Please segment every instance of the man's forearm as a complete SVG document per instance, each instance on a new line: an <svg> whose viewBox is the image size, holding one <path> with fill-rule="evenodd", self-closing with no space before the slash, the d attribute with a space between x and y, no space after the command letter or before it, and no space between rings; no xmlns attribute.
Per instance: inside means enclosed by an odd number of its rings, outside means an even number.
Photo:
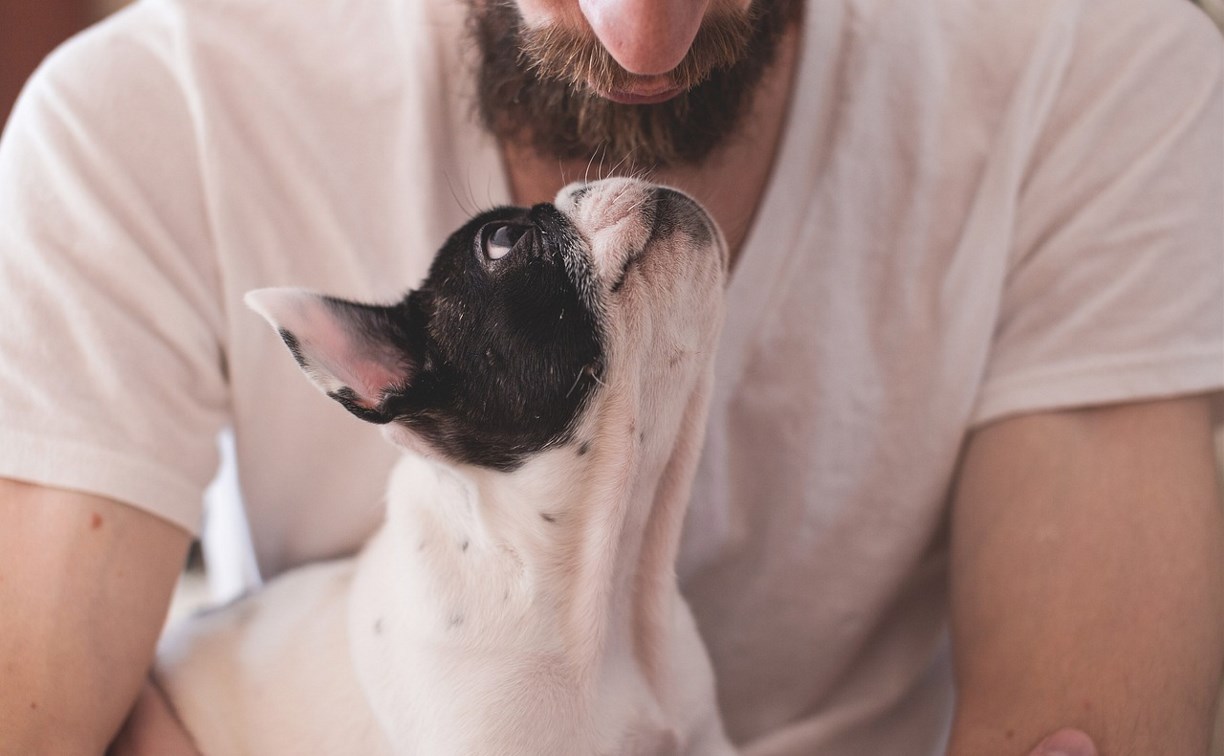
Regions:
<svg viewBox="0 0 1224 756"><path fill-rule="evenodd" d="M186 533L146 513L106 499L0 480L0 643L0 734L0 755L100 754L120 727L141 686L189 539Z"/></svg>
<svg viewBox="0 0 1224 756"><path fill-rule="evenodd" d="M998 705L985 700L968 700L959 705L947 756L979 756L984 753L1002 756L1046 756L1047 751L1039 749L1043 745L1052 748L1052 753L1080 755L1081 751L1071 751L1051 743L1053 733L1066 733L1073 728L1079 736L1058 738L1075 742L1085 756L1133 756L1160 755L1179 756L1185 754L1206 756L1213 713L1187 717L1185 709L1169 719L1157 715L1127 722L1105 701L1098 717L1086 712L1076 712L1074 705L1064 707L1037 705L1018 700L1010 705ZM1075 728L1049 725L1055 722L1076 722ZM1183 726L1178 721L1190 722Z"/></svg>
<svg viewBox="0 0 1224 756"><path fill-rule="evenodd" d="M169 704L164 692L150 679L145 684L131 714L108 752L108 756L199 756L192 739Z"/></svg>
<svg viewBox="0 0 1224 756"><path fill-rule="evenodd" d="M1049 732L1068 725L1088 732L1107 756L1206 754L1224 657L1224 532L1214 477L1205 401L1188 401L1013 419L982 431L970 446L955 507L953 545L953 625L959 699L950 754L1026 754Z"/></svg>

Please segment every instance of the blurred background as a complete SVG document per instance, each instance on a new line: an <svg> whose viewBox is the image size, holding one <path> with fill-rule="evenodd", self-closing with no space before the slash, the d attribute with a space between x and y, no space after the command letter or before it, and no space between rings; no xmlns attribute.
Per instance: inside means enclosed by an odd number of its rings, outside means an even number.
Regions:
<svg viewBox="0 0 1224 756"><path fill-rule="evenodd" d="M258 574L250 553L232 459L231 439L224 435L219 441L224 461L221 474L208 493L206 525L210 554L202 554L197 544L183 577L171 614L171 620L188 613L201 605L229 599L258 582ZM23 84L44 57L60 43L79 30L128 4L129 0L0 0L0 124L4 123ZM1197 0L1199 6L1224 30L1224 0ZM1217 719L1215 743L1211 756L1224 756L1224 704L1222 700L1221 715ZM1224 480L1224 427L1217 432L1221 477ZM205 579L204 563L211 566Z"/></svg>
<svg viewBox="0 0 1224 756"><path fill-rule="evenodd" d="M80 29L127 4L127 0L0 0L0 123L5 122L22 84L43 57L62 41Z"/></svg>

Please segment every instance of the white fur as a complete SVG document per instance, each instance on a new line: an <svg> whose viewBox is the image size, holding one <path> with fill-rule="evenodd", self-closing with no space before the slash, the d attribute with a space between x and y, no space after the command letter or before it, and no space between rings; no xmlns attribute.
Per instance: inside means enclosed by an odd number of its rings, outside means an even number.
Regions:
<svg viewBox="0 0 1224 756"><path fill-rule="evenodd" d="M205 754L463 754L701 756L732 754L716 710L712 671L673 572L680 529L701 442L721 312L724 248L715 229L711 250L691 250L682 235L656 241L642 251L649 229L638 211L649 185L627 180L602 181L575 203L564 189L556 202L594 247L598 286L609 287L629 254L644 254L619 292L604 297L608 362L602 382L575 433L575 442L539 453L514 473L500 473L406 452L389 481L387 522L355 559L293 571L253 597L189 622L166 642L156 665L158 678ZM420 448L401 428L387 433L395 442ZM590 444L587 454L575 453L580 441Z"/></svg>

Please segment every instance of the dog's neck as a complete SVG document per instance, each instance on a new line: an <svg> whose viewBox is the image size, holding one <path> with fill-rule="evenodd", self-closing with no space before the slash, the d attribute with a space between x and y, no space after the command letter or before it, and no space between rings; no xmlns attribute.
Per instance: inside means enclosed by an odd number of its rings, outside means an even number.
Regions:
<svg viewBox="0 0 1224 756"><path fill-rule="evenodd" d="M361 557L351 597L349 629L355 664L375 713L392 741L408 749L429 742L401 726L405 709L440 716L429 700L475 701L479 707L449 712L446 733L464 732L464 744L500 743L510 752L600 752L624 747L618 727L667 738L693 687L712 684L694 671L678 676L672 667L690 665L701 648L689 614L681 602L673 567L702 440L713 368L697 353L653 375L641 375L634 364L611 370L568 442L536 455L510 474L407 454L391 478L387 523ZM573 728L570 732L524 733L512 714L525 696L551 712L546 720Z"/></svg>
<svg viewBox="0 0 1224 756"><path fill-rule="evenodd" d="M426 570L448 571L469 561L477 565L461 585L478 593L505 582L526 592L525 601L552 614L560 649L572 669L597 676L602 665L614 656L617 665L632 657L649 683L657 682L664 637L671 631L673 603L678 597L673 565L703 434L709 375L701 375L686 402L654 403L651 397L612 392L598 398L571 442L540 454L512 473L410 457L401 463L391 484L387 530L397 552L418 558ZM492 560L466 559L484 553L506 557ZM487 574L517 570L517 575Z"/></svg>
<svg viewBox="0 0 1224 756"><path fill-rule="evenodd" d="M397 714L411 709L438 717L428 700L476 701L477 709L450 712L447 733L464 732L465 744L506 743L507 752L571 752L578 742L585 753L605 749L589 738L622 737L591 721L605 716L635 732L653 732L670 739L667 722L686 705L687 686L710 683L678 678L670 668L699 650L699 641L678 591L674 569L683 520L700 451L712 371L689 377L687 398L668 402L631 401L614 393L597 398L570 442L539 454L513 473L504 473L406 454L391 478L387 523L363 554L354 579L349 616L351 650L369 702L392 742L411 749L426 741ZM513 713L522 697L548 701L549 721L573 728L544 736L522 733Z"/></svg>

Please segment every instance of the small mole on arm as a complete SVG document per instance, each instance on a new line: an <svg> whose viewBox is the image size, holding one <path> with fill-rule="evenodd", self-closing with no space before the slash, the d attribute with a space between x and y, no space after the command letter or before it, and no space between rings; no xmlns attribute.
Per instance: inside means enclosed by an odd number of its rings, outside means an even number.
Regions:
<svg viewBox="0 0 1224 756"><path fill-rule="evenodd" d="M541 516L543 520L549 523L556 523L556 517L548 513L540 512Z"/></svg>
<svg viewBox="0 0 1224 756"><path fill-rule="evenodd" d="M96 513L96 512L91 514L91 529L96 530L100 528L103 523L103 519L100 514Z"/></svg>

